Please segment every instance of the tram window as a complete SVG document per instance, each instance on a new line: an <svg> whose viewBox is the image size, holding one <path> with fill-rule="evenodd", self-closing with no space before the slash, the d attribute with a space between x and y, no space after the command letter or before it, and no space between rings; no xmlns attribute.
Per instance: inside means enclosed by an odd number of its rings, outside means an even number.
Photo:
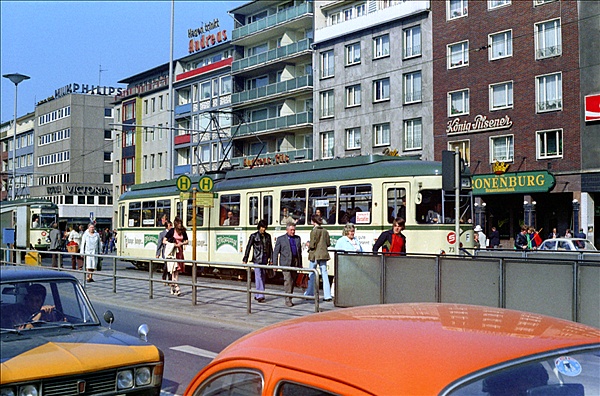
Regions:
<svg viewBox="0 0 600 396"><path fill-rule="evenodd" d="M273 224L273 196L271 195L265 195L267 196L263 196L263 219L267 222L268 226Z"/></svg>
<svg viewBox="0 0 600 396"><path fill-rule="evenodd" d="M156 203L156 225L158 226L162 226L161 222L161 218L165 215L166 215L168 220L171 220L170 216L171 206L171 201L169 200L157 200Z"/></svg>
<svg viewBox="0 0 600 396"><path fill-rule="evenodd" d="M147 201L142 203L142 227L153 227L155 224L156 203L155 201Z"/></svg>
<svg viewBox="0 0 600 396"><path fill-rule="evenodd" d="M406 189L402 188L391 188L387 190L387 222L391 225L396 217L400 217L406 220Z"/></svg>
<svg viewBox="0 0 600 396"><path fill-rule="evenodd" d="M191 228L192 227L193 217L193 200L189 199L187 205L187 226ZM203 225L204 209L203 207L197 207L196 210L196 226L199 227Z"/></svg>
<svg viewBox="0 0 600 396"><path fill-rule="evenodd" d="M39 216L38 214L34 214L32 218L32 228L38 228L40 227Z"/></svg>
<svg viewBox="0 0 600 396"><path fill-rule="evenodd" d="M444 211L442 205L441 190L420 190L421 198L421 203L416 205L416 219L417 223L440 224L452 221L447 216L452 212Z"/></svg>
<svg viewBox="0 0 600 396"><path fill-rule="evenodd" d="M248 204L248 217L249 225L254 225L258 224L259 218L259 212L258 197L252 196L253 197L249 197Z"/></svg>
<svg viewBox="0 0 600 396"><path fill-rule="evenodd" d="M181 219L183 219L183 205L181 201L178 201L176 205L177 205L176 212L176 217L178 217Z"/></svg>
<svg viewBox="0 0 600 396"><path fill-rule="evenodd" d="M120 227L124 227L125 225L125 213L124 208L123 206L119 206L119 211Z"/></svg>
<svg viewBox="0 0 600 396"><path fill-rule="evenodd" d="M221 195L220 200L220 205L219 224L233 226L239 225L240 205L240 194L231 194L229 195ZM229 211L231 213L229 216Z"/></svg>
<svg viewBox="0 0 600 396"><path fill-rule="evenodd" d="M288 222L292 221L299 225L305 224L306 202L306 189L298 189L296 190L285 190L281 192L280 207L281 209L280 224L285 226Z"/></svg>
<svg viewBox="0 0 600 396"><path fill-rule="evenodd" d="M371 224L372 194L372 189L371 185L356 185L354 186L346 186L340 187L339 202L339 210L345 214L341 215L339 219L340 224L352 223L355 224Z"/></svg>
<svg viewBox="0 0 600 396"><path fill-rule="evenodd" d="M309 189L309 217L317 213L317 209L318 209L322 217L324 224L331 224L330 219L335 223L335 217L337 193L335 187L325 187L323 188L313 188ZM333 212L333 217L331 216Z"/></svg>
<svg viewBox="0 0 600 396"><path fill-rule="evenodd" d="M141 203L139 202L133 202L129 203L129 221L128 226L131 227L139 227L140 225L141 211Z"/></svg>

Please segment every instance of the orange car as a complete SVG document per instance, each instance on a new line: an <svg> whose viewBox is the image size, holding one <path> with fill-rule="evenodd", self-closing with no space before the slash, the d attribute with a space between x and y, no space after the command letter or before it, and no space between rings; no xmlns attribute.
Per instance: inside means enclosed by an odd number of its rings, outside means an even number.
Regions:
<svg viewBox="0 0 600 396"><path fill-rule="evenodd" d="M418 395L522 395L526 396L559 395L565 396L600 395L600 329L538 314L496 308L455 304L411 303L342 309L295 319L261 329L236 341L223 351L193 379L186 391L186 395Z"/></svg>

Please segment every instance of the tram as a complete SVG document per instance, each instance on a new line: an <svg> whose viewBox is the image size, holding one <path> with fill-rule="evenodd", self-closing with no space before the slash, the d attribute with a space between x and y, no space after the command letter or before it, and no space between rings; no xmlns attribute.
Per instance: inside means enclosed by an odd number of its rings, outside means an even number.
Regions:
<svg viewBox="0 0 600 396"><path fill-rule="evenodd" d="M356 225L356 236L366 252L370 251L380 233L390 228L394 218L400 216L406 220L407 253L454 253L455 228L454 221L454 195L445 195L442 189L441 163L387 156L373 155L234 170L214 175L214 207L198 207L196 214L196 259L202 262L227 263L241 263L249 235L256 231L256 225L261 218L268 223L267 232L274 238L284 234L286 225L290 218L296 223L296 233L304 242L308 241L311 229L310 218L318 210L331 237L332 247L341 236L345 224L350 222ZM184 252L185 260L192 259L191 232L193 212L192 199L183 199L173 179L136 185L119 197L117 218L118 255L137 258L131 261L138 266L148 265L139 258L155 258L159 232L163 230L159 219L165 214L172 220L178 215L185 223L190 241ZM468 194L460 196L460 243L465 248L473 247L472 196ZM190 177L196 186L201 176ZM327 269L333 273L333 259Z"/></svg>
<svg viewBox="0 0 600 396"><path fill-rule="evenodd" d="M49 234L52 224L57 221L59 212L58 206L49 200L33 198L27 198L9 201L2 201L0 208L2 228L0 230L3 234L5 228L15 228L15 247L21 249L28 249L33 246L36 250L48 250L50 242L49 238Z"/></svg>
<svg viewBox="0 0 600 396"><path fill-rule="evenodd" d="M267 166L229 171L213 176L214 207L198 207L196 214L196 259L203 262L229 263L241 263L249 235L256 231L256 225L261 218L269 224L267 231L274 238L284 234L287 222L292 218L296 225L296 233L304 242L308 241L311 229L310 218L318 210L331 237L333 247L347 222L356 225L356 236L366 252L370 251L380 233L390 228L395 216L403 217L406 221L407 253L454 253L455 228L454 221L454 195L446 196L442 190L441 163L387 156L372 155L310 162ZM154 259L160 231L160 219L164 213L172 220L178 215L184 222L190 241L184 252L185 260L192 258L191 234L193 212L192 199L182 199L174 179L137 185L120 196L118 203L118 255ZM464 248L473 247L472 196L468 194L460 197L461 218L460 241ZM201 176L191 176L193 185L197 185ZM327 269L333 273L333 259ZM308 264L306 246L303 253ZM138 258L135 265L144 265Z"/></svg>

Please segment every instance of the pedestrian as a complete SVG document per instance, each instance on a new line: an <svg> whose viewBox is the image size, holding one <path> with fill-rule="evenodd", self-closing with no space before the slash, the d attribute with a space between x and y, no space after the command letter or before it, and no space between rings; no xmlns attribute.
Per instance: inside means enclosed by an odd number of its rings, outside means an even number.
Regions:
<svg viewBox="0 0 600 396"><path fill-rule="evenodd" d="M499 232L495 226L491 226L491 231L489 236L490 246L494 249L495 249L499 248L500 244L500 236Z"/></svg>
<svg viewBox="0 0 600 396"><path fill-rule="evenodd" d="M557 228L553 228L551 233L549 234L547 239L550 239L559 238L560 236L557 230Z"/></svg>
<svg viewBox="0 0 600 396"><path fill-rule="evenodd" d="M85 255L85 267L88 272L87 279L88 282L94 282L93 273L98 268L98 259L97 255L99 255L101 251L101 238L100 233L96 232L94 224L90 223L86 232L83 234L80 252Z"/></svg>
<svg viewBox="0 0 600 396"><path fill-rule="evenodd" d="M537 249L536 236L536 232L534 228L535 227L529 227L528 226L526 235L527 241L527 249L532 250L533 250Z"/></svg>
<svg viewBox="0 0 600 396"><path fill-rule="evenodd" d="M293 221L286 224L286 234L279 237L276 241L273 253L273 264L290 267L297 267L302 268L302 253L301 238L295 234L296 230L296 226ZM287 294L293 294L295 280L297 275L297 271L283 271L284 283L284 292ZM292 308L294 305L291 297L285 297L285 305Z"/></svg>
<svg viewBox="0 0 600 396"><path fill-rule="evenodd" d="M51 230L49 234L50 243L49 250L53 252L59 252L61 247L62 239L62 233L58 229L58 224L54 221L51 226ZM58 267L61 260L58 253L52 253L52 267Z"/></svg>
<svg viewBox="0 0 600 396"><path fill-rule="evenodd" d="M189 244L189 242L186 230L180 217L175 217L173 224L173 228L170 228L163 239L163 244L168 242L174 244L175 254L175 258L177 261L170 266L170 271L172 274L172 280L176 283L171 284L171 294L178 296L181 296L179 284L177 284L179 272L183 272L185 269L185 263L180 260L184 260L184 246ZM168 251L165 251L165 255L167 255Z"/></svg>
<svg viewBox="0 0 600 396"><path fill-rule="evenodd" d="M392 229L382 232L373 247L373 252L377 253L379 249L382 248L382 252L388 254L396 256L406 254L406 238L402 233L405 226L405 220L401 217L396 217L394 220Z"/></svg>
<svg viewBox="0 0 600 396"><path fill-rule="evenodd" d="M351 252L363 252L363 249L359 241L355 237L355 233L356 229L354 224L349 223L344 226L342 233L343 236L337 241L335 246L335 250L339 250Z"/></svg>
<svg viewBox="0 0 600 396"><path fill-rule="evenodd" d="M567 238L572 238L573 236L570 229L566 229L564 237Z"/></svg>
<svg viewBox="0 0 600 396"><path fill-rule="evenodd" d="M68 238L68 249L71 253L75 253L79 252L79 248L82 242L82 234L79 233L75 225L70 232ZM77 260L78 256L74 254L71 254L71 262L73 270L77 268Z"/></svg>
<svg viewBox="0 0 600 396"><path fill-rule="evenodd" d="M165 259L165 248L166 246L164 242L166 236L169 230L173 227L173 223L170 221L165 222L165 228L160 233L158 237L158 244L156 252L156 258L160 258ZM162 278L163 281L171 280L171 275L168 270L166 261L163 261Z"/></svg>
<svg viewBox="0 0 600 396"><path fill-rule="evenodd" d="M515 240L514 247L517 250L526 250L528 247L528 240L526 235L527 233L528 227L527 225L523 225L522 224L520 233L516 236Z"/></svg>
<svg viewBox="0 0 600 396"><path fill-rule="evenodd" d="M109 228L105 228L105 229L102 233L102 254L108 254L109 242L110 242L111 234L112 234Z"/></svg>
<svg viewBox="0 0 600 396"><path fill-rule="evenodd" d="M480 225L476 225L474 229L474 231L478 236L479 246L482 250L487 248L487 238Z"/></svg>
<svg viewBox="0 0 600 396"><path fill-rule="evenodd" d="M111 254L116 251L116 244L117 230L115 229L113 229L112 234L110 241L110 245L109 250Z"/></svg>
<svg viewBox="0 0 600 396"><path fill-rule="evenodd" d="M61 242L60 251L66 252L67 250L66 246L67 246L68 237L70 233L71 230L70 227L66 227L65 231L61 233Z"/></svg>
<svg viewBox="0 0 600 396"><path fill-rule="evenodd" d="M580 229L579 232L575 232L575 237L578 238L586 239L586 235L583 231L583 229Z"/></svg>
<svg viewBox="0 0 600 396"><path fill-rule="evenodd" d="M273 249L272 247L271 236L266 232L267 224L265 220L260 220L257 225L257 231L250 235L245 252L242 260L244 264L247 264L251 249L253 250L252 261L255 264L263 264L261 265L271 264ZM263 292L265 289L265 279L266 271L261 268L254 268L256 289ZM257 293L254 298L257 302L262 303L266 302L264 294L260 293Z"/></svg>
<svg viewBox="0 0 600 396"><path fill-rule="evenodd" d="M310 263L309 268L314 269L319 266L321 274L323 285L324 301L332 301L331 291L331 287L327 270L327 262L330 258L328 248L330 245L330 237L328 231L322 227L322 218L316 214L311 216L311 222L313 226L310 235L310 240L308 244L308 256ZM307 296L314 296L314 289L319 286L315 284L315 274L311 271L309 278L308 286L306 291L304 294Z"/></svg>

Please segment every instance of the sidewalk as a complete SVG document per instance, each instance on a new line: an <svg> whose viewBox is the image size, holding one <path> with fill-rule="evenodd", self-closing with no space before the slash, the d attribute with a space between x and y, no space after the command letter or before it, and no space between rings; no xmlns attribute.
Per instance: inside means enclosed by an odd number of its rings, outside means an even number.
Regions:
<svg viewBox="0 0 600 396"><path fill-rule="evenodd" d="M147 279L117 279L117 293L112 292L112 276L103 276L103 272L109 275L109 271L94 273L95 282L86 284L85 288L92 302L100 302L109 305L133 307L138 310L169 315L182 315L208 322L224 324L245 329L250 331L289 319L306 316L315 313L314 300L294 299L295 307L286 307L284 303L284 297L266 295L266 303L258 303L252 299L251 314L247 314L247 298L245 293L233 291L197 288L197 305L192 306L192 292L190 286L181 286L181 295L177 297L170 294L169 287L160 282L154 282L154 299L149 298ZM321 312L335 310L333 303L320 301L319 308ZM267 284L267 290L283 292L283 286ZM199 283L219 282L210 278L198 278ZM304 291L300 288L295 288L294 292L300 296ZM181 281L190 281L191 277L182 277ZM244 287L245 283L240 282L239 286ZM160 274L156 274L156 279L160 279Z"/></svg>

